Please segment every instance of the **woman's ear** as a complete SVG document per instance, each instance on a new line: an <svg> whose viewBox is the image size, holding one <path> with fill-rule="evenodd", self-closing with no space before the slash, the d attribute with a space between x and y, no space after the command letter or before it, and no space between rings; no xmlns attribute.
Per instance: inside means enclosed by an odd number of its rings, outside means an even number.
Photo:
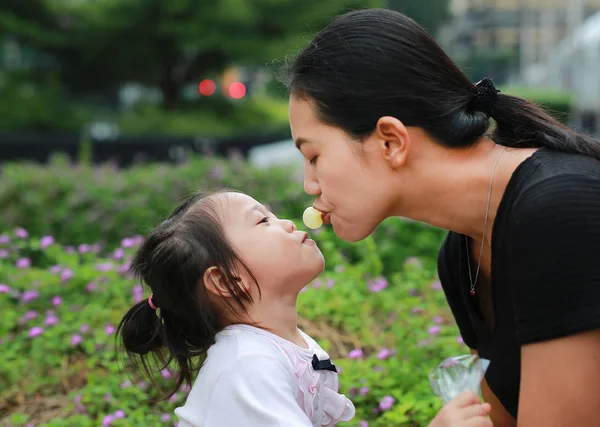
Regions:
<svg viewBox="0 0 600 427"><path fill-rule="evenodd" d="M378 120L375 131L376 138L379 142L383 160L394 169L404 165L407 157L410 146L410 136L408 130L401 121L393 117L385 116Z"/></svg>

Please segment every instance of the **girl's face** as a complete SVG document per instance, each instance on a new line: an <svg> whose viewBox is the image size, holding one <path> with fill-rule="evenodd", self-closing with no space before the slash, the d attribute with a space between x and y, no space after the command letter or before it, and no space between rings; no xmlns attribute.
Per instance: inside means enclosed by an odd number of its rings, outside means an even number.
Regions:
<svg viewBox="0 0 600 427"><path fill-rule="evenodd" d="M388 164L383 161L379 145L373 141L366 141L360 144L352 141L346 133L337 128L323 124L317 117L311 103L291 95L289 107L289 116L293 139L305 159L304 172L304 189L307 194L316 196L315 208L325 213L325 223L331 223L337 236L346 241L359 241L370 235L377 225L388 216L392 206L392 197Z"/></svg>
<svg viewBox="0 0 600 427"><path fill-rule="evenodd" d="M322 272L324 268L324 257L314 241L308 238L308 233L297 230L292 221L279 219L257 201L248 195L236 193L226 193L216 197L222 197L224 203L220 203L223 229L233 248L255 277L260 287L262 298L268 298L295 295ZM245 275L240 268L240 274Z"/></svg>

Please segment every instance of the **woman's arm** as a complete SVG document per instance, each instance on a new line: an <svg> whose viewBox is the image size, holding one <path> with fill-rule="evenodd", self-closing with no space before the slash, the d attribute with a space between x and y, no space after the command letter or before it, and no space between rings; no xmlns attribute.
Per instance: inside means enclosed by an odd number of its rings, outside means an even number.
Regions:
<svg viewBox="0 0 600 427"><path fill-rule="evenodd" d="M481 388L483 400L491 405L490 419L492 420L494 427L516 427L517 425L516 420L509 414L496 396L492 391L484 378L481 384ZM472 354L478 355L477 350L470 349Z"/></svg>
<svg viewBox="0 0 600 427"><path fill-rule="evenodd" d="M522 346L522 367L518 422L517 427L561 427L566 426L589 427L600 427L600 329L549 341Z"/></svg>

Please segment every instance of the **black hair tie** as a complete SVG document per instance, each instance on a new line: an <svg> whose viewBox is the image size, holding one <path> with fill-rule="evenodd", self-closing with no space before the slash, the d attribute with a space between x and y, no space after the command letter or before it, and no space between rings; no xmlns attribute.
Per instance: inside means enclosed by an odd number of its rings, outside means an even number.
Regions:
<svg viewBox="0 0 600 427"><path fill-rule="evenodd" d="M497 90L493 82L490 78L486 77L480 81L475 84L477 89L477 93L473 101L472 105L472 109L476 111L480 111L490 116L491 116L494 107L498 96L499 90Z"/></svg>

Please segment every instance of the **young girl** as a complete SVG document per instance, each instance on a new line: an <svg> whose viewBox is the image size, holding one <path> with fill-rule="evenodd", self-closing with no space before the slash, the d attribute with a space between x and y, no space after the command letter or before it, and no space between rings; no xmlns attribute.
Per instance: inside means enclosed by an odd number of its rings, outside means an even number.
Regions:
<svg viewBox="0 0 600 427"><path fill-rule="evenodd" d="M193 386L185 404L175 410L180 427L284 427L333 426L354 417L355 409L351 401L338 392L338 377L336 368L325 351L297 327L296 301L300 290L319 275L324 267L324 259L318 247L306 232L297 230L292 221L279 219L253 198L241 193L220 191L205 195L196 195L174 210L168 219L151 232L132 260L132 271L150 287L152 295L129 310L121 321L118 330L127 353L140 363L142 372L152 377L151 353L162 365L175 360L179 369L176 391L184 382ZM473 393L461 395L443 409L430 427L465 425L477 426L489 409Z"/></svg>

